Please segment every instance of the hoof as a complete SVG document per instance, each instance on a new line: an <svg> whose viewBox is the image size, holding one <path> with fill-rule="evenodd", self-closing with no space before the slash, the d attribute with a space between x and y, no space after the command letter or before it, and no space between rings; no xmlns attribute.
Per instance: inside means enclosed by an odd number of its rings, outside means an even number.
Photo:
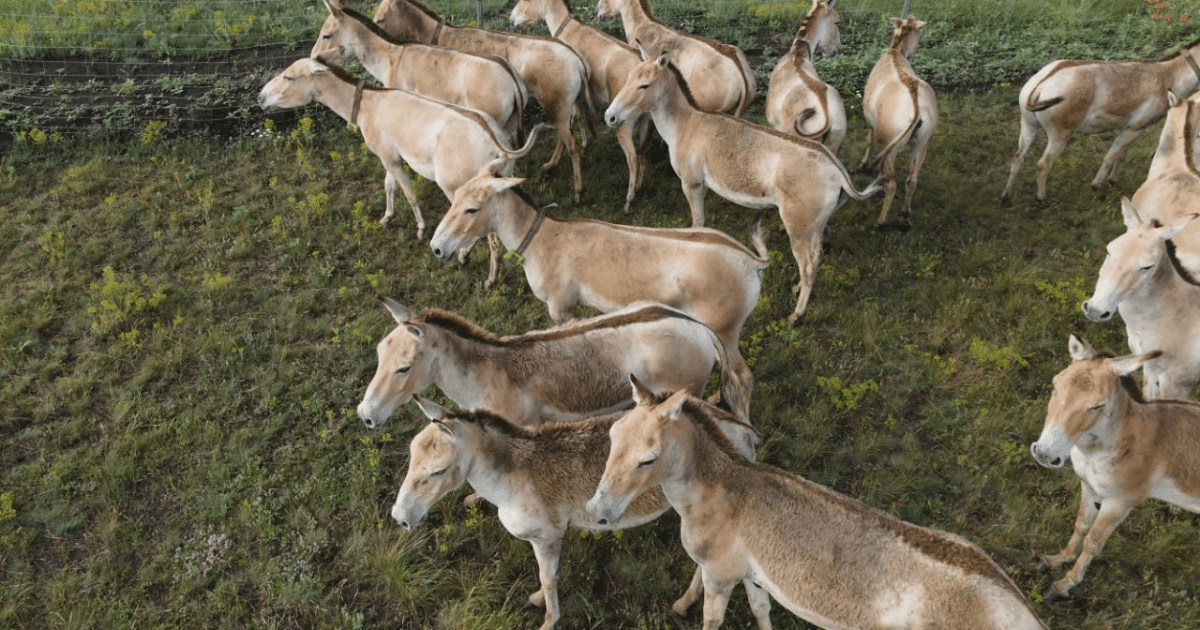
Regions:
<svg viewBox="0 0 1200 630"><path fill-rule="evenodd" d="M803 316L803 314L797 314L793 313L792 315L787 318L788 324L791 326L795 326Z"/></svg>
<svg viewBox="0 0 1200 630"><path fill-rule="evenodd" d="M1000 198L1000 205L1003 207L1010 207L1012 203L1011 198L1008 194L1002 194Z"/></svg>
<svg viewBox="0 0 1200 630"><path fill-rule="evenodd" d="M674 614L680 617L686 617L690 603L685 602L681 599L673 603L671 609Z"/></svg>
<svg viewBox="0 0 1200 630"><path fill-rule="evenodd" d="M1071 600L1070 594L1062 593L1052 584L1046 588L1042 595L1044 601L1048 603L1059 603Z"/></svg>

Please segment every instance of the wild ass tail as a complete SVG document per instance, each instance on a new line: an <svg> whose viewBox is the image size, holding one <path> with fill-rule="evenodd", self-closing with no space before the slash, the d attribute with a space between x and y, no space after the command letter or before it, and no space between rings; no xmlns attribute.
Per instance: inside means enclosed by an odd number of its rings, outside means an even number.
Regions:
<svg viewBox="0 0 1200 630"><path fill-rule="evenodd" d="M744 385L730 363L729 357L721 341L710 330L711 340L717 351L720 366L719 383L718 387L721 401L738 419L749 423L749 400L743 395Z"/></svg>
<svg viewBox="0 0 1200 630"><path fill-rule="evenodd" d="M760 263L760 269L765 269L769 263L769 251L764 241L762 222L769 208L764 208L757 213L757 215L748 235L750 242L753 246L757 255L756 261Z"/></svg>
<svg viewBox="0 0 1200 630"><path fill-rule="evenodd" d="M1046 109L1063 101L1064 97L1056 97L1043 101L1038 101L1036 93L1031 96L1029 101L1026 105L1026 110L1032 112L1038 112Z"/></svg>
<svg viewBox="0 0 1200 630"><path fill-rule="evenodd" d="M512 150L501 148L501 150L505 155L507 160L514 160L518 158L523 157L530 152L538 136L542 131L554 128L549 123L539 123L530 131L525 143L520 149Z"/></svg>
<svg viewBox="0 0 1200 630"><path fill-rule="evenodd" d="M830 124L830 120L828 114L826 114L824 124L821 128L814 132L810 133L803 132L802 126L817 115L818 108L813 107L805 109L800 117L795 120L793 124L794 131L797 135L818 141L826 135L829 130ZM828 105L825 103L826 111L828 113Z"/></svg>

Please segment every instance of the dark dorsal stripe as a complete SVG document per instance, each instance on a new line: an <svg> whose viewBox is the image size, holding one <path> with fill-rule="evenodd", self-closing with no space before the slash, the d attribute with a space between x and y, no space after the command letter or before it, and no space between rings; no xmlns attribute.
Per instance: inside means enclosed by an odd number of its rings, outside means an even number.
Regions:
<svg viewBox="0 0 1200 630"><path fill-rule="evenodd" d="M675 79L688 104L694 109L699 109L699 108L689 87L686 80L679 69L675 66L674 62L668 59L667 67L671 72Z"/></svg>
<svg viewBox="0 0 1200 630"><path fill-rule="evenodd" d="M1175 270L1184 281L1191 285L1200 286L1200 280L1183 267L1177 256L1177 249L1176 245L1172 239L1168 239L1165 243L1168 258Z"/></svg>
<svg viewBox="0 0 1200 630"><path fill-rule="evenodd" d="M390 43L396 45L404 45L410 43L396 38L390 34L377 24L370 18L359 12L347 7L343 7L342 13L353 20L373 34Z"/></svg>
<svg viewBox="0 0 1200 630"><path fill-rule="evenodd" d="M454 313L439 309L427 309L409 321L413 323L433 325L462 338L482 344L499 348L518 349L541 343L577 337L596 330L613 329L643 323L649 323L674 318L697 321L687 315L660 305L648 305L644 307L616 315L601 316L567 327L532 332L512 336L500 337Z"/></svg>

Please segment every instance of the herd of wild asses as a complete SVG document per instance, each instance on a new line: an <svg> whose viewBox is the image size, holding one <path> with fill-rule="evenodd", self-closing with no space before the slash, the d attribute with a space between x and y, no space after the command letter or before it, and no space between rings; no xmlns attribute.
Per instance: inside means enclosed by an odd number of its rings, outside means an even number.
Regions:
<svg viewBox="0 0 1200 630"><path fill-rule="evenodd" d="M746 55L734 46L678 31L655 19L646 0L598 0L597 16L620 16L627 41L621 41L576 18L566 0L519 0L510 15L513 26L543 21L551 38L454 26L415 0L382 0L372 19L333 0L324 0L329 13L310 56L294 63L263 87L258 101L267 111L319 101L356 126L386 169L387 223L399 183L423 238L425 223L405 165L440 188L452 204L429 242L436 257L449 259L485 237L491 249L493 283L499 246L520 254L528 283L558 326L501 337L448 310L413 310L389 298L380 298L397 325L377 346L377 370L357 410L366 425L375 428L412 399L431 422L412 439L408 471L391 513L406 530L420 525L432 504L465 483L496 508L505 529L534 547L541 586L528 600L545 608L544 629L561 619L556 573L567 526L596 530L632 527L673 509L680 515L682 544L699 568L673 610L682 614L702 596L704 629L719 627L733 586L743 584L759 629L770 628L771 598L805 620L825 628L1045 628L1020 589L984 551L958 535L911 524L789 472L755 461L759 436L750 420L754 377L739 349L740 330L757 303L769 255L761 231L762 212L777 207L799 270L792 324L803 318L818 267L826 222L843 201L885 193L878 224L885 224L896 193L901 150L912 149L899 221L907 226L919 173L938 122L937 96L909 65L925 23L910 16L890 19L893 36L861 92L869 139L860 167L879 173L865 189L856 188L837 154L848 127L841 97L817 76L812 57L841 50L836 0L815 0L770 76L765 127L740 119L756 89ZM1146 182L1121 206L1128 232L1110 243L1094 294L1082 307L1087 318L1105 322L1121 311L1133 355L1108 357L1073 335L1067 345L1072 362L1055 379L1044 429L1030 451L1040 465L1057 469L1070 461L1082 482L1079 516L1066 548L1043 561L1051 569L1075 563L1045 594L1066 598L1116 527L1147 496L1200 512L1200 405L1185 400L1200 377L1200 283L1200 173L1197 169L1200 70L1191 43L1158 62L1052 61L1020 90L1021 129L1003 199L1009 199L1024 157L1040 128L1049 136L1037 173L1037 200L1045 200L1049 170L1072 133L1119 132L1092 185L1115 180L1126 146L1151 123L1167 118ZM544 130L558 134L550 168L567 153L577 201L585 183L572 124L597 118L613 128L628 165L627 213L644 181L642 142L652 127L665 144L692 214L692 228L668 229L554 218L527 197L510 173ZM703 224L707 190L760 213L749 238L753 249ZM385 87L375 88L333 64L353 57ZM525 130L521 113L534 98L550 122ZM434 384L459 408L446 409L418 395ZM720 387L710 400L700 399L714 363L720 363ZM577 320L580 304L604 314ZM1140 368L1145 378L1140 392L1129 375Z"/></svg>

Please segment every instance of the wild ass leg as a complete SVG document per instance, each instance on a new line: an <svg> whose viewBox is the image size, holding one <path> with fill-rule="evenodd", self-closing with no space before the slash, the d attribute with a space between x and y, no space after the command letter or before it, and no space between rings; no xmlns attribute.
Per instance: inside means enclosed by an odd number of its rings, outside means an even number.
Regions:
<svg viewBox="0 0 1200 630"><path fill-rule="evenodd" d="M1037 132L1041 126L1034 113L1023 111L1018 141L1018 147L1010 163L1010 172L1006 186L1001 196L1002 201L1009 199L1019 171L1025 159L1027 153L1036 137Z"/></svg>
<svg viewBox="0 0 1200 630"><path fill-rule="evenodd" d="M799 281L792 289L798 295L795 310L788 320L793 326L805 313L821 256L823 226L813 226L804 221L802 217L789 217L781 208L781 215L790 240L793 255L797 263L799 271Z"/></svg>
<svg viewBox="0 0 1200 630"><path fill-rule="evenodd" d="M529 603L534 606L545 606L545 618L540 630L551 630L561 616L559 605L557 589L557 577L561 548L562 539L561 535L548 538L542 538L530 540L539 568L539 577L541 588L529 596Z"/></svg>
<svg viewBox="0 0 1200 630"><path fill-rule="evenodd" d="M417 239L422 241L425 225L410 178L401 164L395 165L385 165L387 173L385 180L386 211L384 216L380 221L380 225L386 226L394 214L394 198L396 185L398 182L412 210L417 224Z"/></svg>
<svg viewBox="0 0 1200 630"><path fill-rule="evenodd" d="M881 175L885 180L885 196L880 214L875 227L880 227L884 225L892 203L893 203L897 188L895 163L897 155L894 152L884 157L880 171Z"/></svg>
<svg viewBox="0 0 1200 630"><path fill-rule="evenodd" d="M858 170L861 171L865 169L869 161L871 151L874 141L874 128L868 128L868 135L866 145L866 149L863 157L858 166Z"/></svg>
<svg viewBox="0 0 1200 630"><path fill-rule="evenodd" d="M769 594L750 579L745 579L743 582L751 610L756 620L757 624L759 630L771 630L772 628L770 617L771 604Z"/></svg>
<svg viewBox="0 0 1200 630"><path fill-rule="evenodd" d="M1061 579L1053 583L1046 594L1047 598L1066 597L1070 589L1081 582L1091 561L1099 554L1108 539L1118 526L1128 515L1134 505L1126 503L1114 498L1102 502L1091 528L1082 539L1082 551L1071 570Z"/></svg>
<svg viewBox="0 0 1200 630"><path fill-rule="evenodd" d="M905 197L903 207L902 205L901 220L902 226L906 227L910 225L912 199L918 184L919 174L926 156L928 145L927 141L920 144L914 148L911 159L909 176L906 185Z"/></svg>
<svg viewBox="0 0 1200 630"><path fill-rule="evenodd" d="M557 165L564 146L571 160L574 180L574 203L579 203L582 198L582 192L583 186L580 154L572 133L571 120L571 106L565 103L557 107L545 108L553 111L545 111L558 133L559 142L556 147L550 161L543 165L543 172Z"/></svg>
<svg viewBox="0 0 1200 630"><path fill-rule="evenodd" d="M723 622L725 613L732 590L738 581L718 578L712 571L704 570L703 575L704 607L703 614L703 630L717 630Z"/></svg>
<svg viewBox="0 0 1200 630"><path fill-rule="evenodd" d="M698 182L689 182L686 180L682 180L683 191L689 204L693 222L691 227L703 227L705 222L704 209L704 200L707 189L702 176Z"/></svg>
<svg viewBox="0 0 1200 630"><path fill-rule="evenodd" d="M1046 190L1049 172L1054 163L1063 152L1071 133L1062 133L1048 127L1047 131L1048 139L1047 146L1038 162L1037 189L1037 201L1046 201Z"/></svg>
<svg viewBox="0 0 1200 630"><path fill-rule="evenodd" d="M1040 562L1048 569L1054 570L1078 557L1083 540L1096 518L1099 508L1099 499L1087 483L1081 483L1081 498L1072 536L1066 546L1057 554L1050 556L1043 556Z"/></svg>
<svg viewBox="0 0 1200 630"><path fill-rule="evenodd" d="M692 604L703 595L703 573L701 567L697 566L694 572L693 577L689 586L682 596L673 603L672 608L673 612L680 616L685 616Z"/></svg>
<svg viewBox="0 0 1200 630"><path fill-rule="evenodd" d="M498 279L499 267L500 243L498 237L495 232L489 232L487 236L489 251L489 274L483 285L484 291L490 291L495 285Z"/></svg>
<svg viewBox="0 0 1200 630"><path fill-rule="evenodd" d="M1094 179L1091 183L1092 187L1097 189L1104 185L1106 178L1108 183L1115 183L1119 180L1120 166L1129 145L1142 133L1143 129L1125 129L1118 134L1106 155Z"/></svg>
<svg viewBox="0 0 1200 630"><path fill-rule="evenodd" d="M632 205L640 180L640 156L633 137L636 121L625 120L616 130L615 134L620 146L624 152L629 173L629 177L624 212L628 215L632 210Z"/></svg>

